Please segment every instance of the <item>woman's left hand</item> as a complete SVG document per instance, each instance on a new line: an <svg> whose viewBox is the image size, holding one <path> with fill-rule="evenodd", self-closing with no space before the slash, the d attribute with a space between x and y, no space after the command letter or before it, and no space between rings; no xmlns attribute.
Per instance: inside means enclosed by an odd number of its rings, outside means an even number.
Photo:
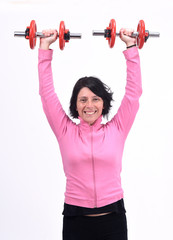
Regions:
<svg viewBox="0 0 173 240"><path fill-rule="evenodd" d="M125 42L127 47L130 46L134 45L135 43L136 45L136 38L132 37L131 36L134 31L133 29L128 29L122 28L120 31L120 39L124 42Z"/></svg>

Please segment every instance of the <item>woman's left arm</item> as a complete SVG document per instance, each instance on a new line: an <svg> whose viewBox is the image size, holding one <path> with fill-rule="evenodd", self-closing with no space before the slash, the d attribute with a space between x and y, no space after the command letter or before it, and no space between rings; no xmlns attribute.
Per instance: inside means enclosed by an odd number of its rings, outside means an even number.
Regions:
<svg viewBox="0 0 173 240"><path fill-rule="evenodd" d="M131 47L123 52L126 60L127 70L127 81L125 90L125 94L122 101L117 113L113 119L113 120L116 125L118 129L123 135L126 138L133 123L137 112L139 108L139 99L142 93L141 69L140 66L140 59L137 47ZM132 39L125 36L125 40L126 39L130 40L126 42L127 47L135 44L136 39Z"/></svg>

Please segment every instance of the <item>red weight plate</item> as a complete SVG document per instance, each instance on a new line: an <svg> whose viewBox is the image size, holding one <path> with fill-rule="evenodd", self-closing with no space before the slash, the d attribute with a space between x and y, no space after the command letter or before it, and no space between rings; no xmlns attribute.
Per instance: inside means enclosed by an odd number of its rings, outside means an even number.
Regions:
<svg viewBox="0 0 173 240"><path fill-rule="evenodd" d="M115 43L116 35L116 21L113 19L112 18L109 24L109 28L111 31L111 38L108 39L108 41L110 48L114 48L113 47Z"/></svg>
<svg viewBox="0 0 173 240"><path fill-rule="evenodd" d="M143 47L145 40L145 24L143 20L140 20L138 24L137 31L138 32L137 43L138 48L141 49Z"/></svg>
<svg viewBox="0 0 173 240"><path fill-rule="evenodd" d="M30 48L33 49L34 49L34 48L36 45L36 36L37 28L36 24L34 20L32 20L30 24L29 37Z"/></svg>
<svg viewBox="0 0 173 240"><path fill-rule="evenodd" d="M65 25L64 21L62 21L60 22L59 33L59 46L61 50L63 50L65 46L64 34L65 32Z"/></svg>

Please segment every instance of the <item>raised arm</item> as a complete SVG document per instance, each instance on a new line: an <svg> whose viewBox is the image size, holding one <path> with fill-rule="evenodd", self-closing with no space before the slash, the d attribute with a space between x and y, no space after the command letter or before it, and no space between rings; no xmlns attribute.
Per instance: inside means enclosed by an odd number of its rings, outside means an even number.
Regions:
<svg viewBox="0 0 173 240"><path fill-rule="evenodd" d="M118 129L123 135L126 138L133 123L137 112L139 107L139 99L142 93L141 73L140 64L140 60L138 51L137 47L133 46L136 42L136 39L133 39L125 35L131 35L132 31L125 32L127 31L123 29L120 32L120 36L124 42L125 42L127 47L132 46L134 47L132 47L124 51L124 55L126 59L127 69L127 81L125 90L125 94L122 101L117 113L113 119L113 121L116 125Z"/></svg>
<svg viewBox="0 0 173 240"><path fill-rule="evenodd" d="M38 60L39 85L39 94L40 94L43 107L45 113L49 123L54 133L57 138L58 139L64 135L67 129L68 124L72 124L72 122L68 117L64 111L58 98L56 93L55 92L54 88L52 71L51 64L53 54L53 50L49 49L50 44L57 40L57 31L55 30L51 30L47 31L43 31L44 34L48 36L53 33L53 36L46 38L44 38L40 40L40 44Z"/></svg>

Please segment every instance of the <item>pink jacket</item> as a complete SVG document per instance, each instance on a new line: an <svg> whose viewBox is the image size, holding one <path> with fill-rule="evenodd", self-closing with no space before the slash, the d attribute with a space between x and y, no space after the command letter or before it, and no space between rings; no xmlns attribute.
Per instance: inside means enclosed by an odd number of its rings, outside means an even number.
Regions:
<svg viewBox="0 0 173 240"><path fill-rule="evenodd" d="M51 127L58 141L62 157L64 171L66 178L66 182L65 203L78 206L91 208L104 206L120 200L123 196L123 190L121 184L122 157L125 141L134 120L139 107L139 98L142 92L141 81L140 61L137 47L134 47L123 52L127 63L127 81L125 94L120 106L115 116L110 121L105 124L101 124L102 116L91 126L89 125L80 118L80 124L74 123L66 114L62 108L61 104L54 90L51 63L53 52L52 50L43 50L39 49L39 62L38 66L39 74L39 89L44 111Z"/></svg>

